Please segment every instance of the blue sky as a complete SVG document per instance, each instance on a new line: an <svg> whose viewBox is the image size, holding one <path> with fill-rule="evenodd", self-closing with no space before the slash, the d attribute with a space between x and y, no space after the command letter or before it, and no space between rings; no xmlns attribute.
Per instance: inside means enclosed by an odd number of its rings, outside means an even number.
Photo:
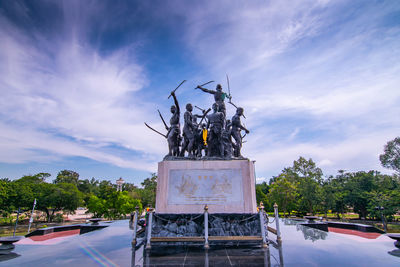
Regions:
<svg viewBox="0 0 400 267"><path fill-rule="evenodd" d="M229 74L233 102L244 107L247 119L243 121L250 131L242 153L256 162L256 173L259 181L276 175L300 156L312 158L326 175L335 175L339 169L353 171L373 169L391 173L380 166L378 157L387 141L400 134L400 1L394 1L195 1L0 1L0 177L18 178L26 174L49 171L54 177L59 170L71 169L80 173L82 178L116 179L120 177L137 184L157 169L157 164L167 152L167 145L164 139L144 127L144 120L161 131L163 127L158 117L157 108L168 118L172 100L166 97L183 79L188 80L176 93L182 109L187 102L203 107L210 107L213 101L212 97L194 89L196 85L213 79L226 89L226 74ZM228 117L235 113L229 104Z"/></svg>

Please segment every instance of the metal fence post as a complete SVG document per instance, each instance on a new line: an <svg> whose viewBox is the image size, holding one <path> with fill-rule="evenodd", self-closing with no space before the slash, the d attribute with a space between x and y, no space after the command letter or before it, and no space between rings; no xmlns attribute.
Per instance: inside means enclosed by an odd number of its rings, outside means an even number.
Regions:
<svg viewBox="0 0 400 267"><path fill-rule="evenodd" d="M208 249L206 249L205 252L205 258L204 267L209 267L209 262Z"/></svg>
<svg viewBox="0 0 400 267"><path fill-rule="evenodd" d="M278 244L279 260L279 266L284 266L284 260L283 255L282 244L280 241Z"/></svg>
<svg viewBox="0 0 400 267"><path fill-rule="evenodd" d="M262 202L260 202L259 212L260 222L261 231L262 239L262 246L263 248L267 248L268 246L266 239L265 230L264 213L264 207Z"/></svg>
<svg viewBox="0 0 400 267"><path fill-rule="evenodd" d="M19 207L17 212L17 216L14 229L13 236L15 236L18 224L19 217L20 213L20 207Z"/></svg>
<svg viewBox="0 0 400 267"><path fill-rule="evenodd" d="M36 204L36 199L35 197L34 202L31 215L29 220L28 233L30 233L30 231L31 225L33 221L33 217Z"/></svg>
<svg viewBox="0 0 400 267"><path fill-rule="evenodd" d="M151 207L149 210L148 224L146 221L147 234L146 249L146 250L150 250L151 248L151 242L150 244L151 239L152 225L153 210Z"/></svg>
<svg viewBox="0 0 400 267"><path fill-rule="evenodd" d="M205 241L204 248L207 249L209 248L208 235L208 208L207 203L204 208L204 235Z"/></svg>
<svg viewBox="0 0 400 267"><path fill-rule="evenodd" d="M275 203L273 207L274 207L275 220L276 224L277 238L277 242L281 242L281 234L279 226L279 220L278 205Z"/></svg>
<svg viewBox="0 0 400 267"><path fill-rule="evenodd" d="M136 206L134 214L133 228L133 232L132 247L135 247L136 245L137 226L139 214L139 208L140 207Z"/></svg>

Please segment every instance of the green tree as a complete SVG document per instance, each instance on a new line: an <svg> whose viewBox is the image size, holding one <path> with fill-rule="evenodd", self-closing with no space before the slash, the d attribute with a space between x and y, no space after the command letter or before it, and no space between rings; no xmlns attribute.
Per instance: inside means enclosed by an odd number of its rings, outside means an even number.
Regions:
<svg viewBox="0 0 400 267"><path fill-rule="evenodd" d="M10 185L10 189L8 199L9 199L8 204L9 204L11 209L15 209L14 210L19 208L24 209L28 209L33 206L32 205L34 200L34 193L31 187L31 184L14 181Z"/></svg>
<svg viewBox="0 0 400 267"><path fill-rule="evenodd" d="M0 179L0 212L3 213L7 214L11 211L10 209L11 207L10 203L11 187L11 183L7 181L2 179L1 181Z"/></svg>
<svg viewBox="0 0 400 267"><path fill-rule="evenodd" d="M394 220L394 214L399 210L400 204L400 191L396 190L390 191L388 190L382 193L382 192L373 191L369 193L370 200L369 202L368 211L371 217L373 217L377 219L381 219L381 211L386 219L390 220ZM381 207L385 208L382 211L375 208Z"/></svg>
<svg viewBox="0 0 400 267"><path fill-rule="evenodd" d="M110 181L104 180L99 183L99 191L98 195L100 198L107 199L109 195L116 191L116 188Z"/></svg>
<svg viewBox="0 0 400 267"><path fill-rule="evenodd" d="M400 173L400 137L396 137L395 139L390 141L385 145L384 149L384 153L380 155L379 159L383 167L389 168L394 170Z"/></svg>
<svg viewBox="0 0 400 267"><path fill-rule="evenodd" d="M55 184L62 183L70 183L75 185L76 186L78 185L79 175L77 172L69 170L63 170L58 173L56 178L54 181Z"/></svg>
<svg viewBox="0 0 400 267"><path fill-rule="evenodd" d="M393 215L399 210L400 204L400 184L399 177L395 175L392 176L388 175L380 174L379 172L375 172L374 181L374 185L372 190L369 194L369 206L368 208L369 216L379 219L381 218L381 211L374 208L379 207L384 207L383 214L388 220L394 219Z"/></svg>
<svg viewBox="0 0 400 267"><path fill-rule="evenodd" d="M142 207L142 204L140 200L134 197L133 192L124 191L122 192L117 191L115 187L108 181L101 181L100 184L100 192L98 196L91 194L87 202L87 207L89 212L93 213L95 217L99 217L103 216L112 219L117 219L125 216L135 210L137 205L141 211Z"/></svg>
<svg viewBox="0 0 400 267"><path fill-rule="evenodd" d="M256 188L255 186L256 192L256 200L257 204L261 202L263 202L264 206L267 210L269 208L270 204L266 194L264 193L262 189L262 185L260 184L256 184Z"/></svg>
<svg viewBox="0 0 400 267"><path fill-rule="evenodd" d="M99 193L98 184L99 186L99 181L93 177L89 180L90 179L79 180L77 186L79 191L86 194L95 194L95 195Z"/></svg>
<svg viewBox="0 0 400 267"><path fill-rule="evenodd" d="M310 178L320 183L322 182L322 178L323 174L322 170L316 166L316 165L311 158L308 160L300 156L298 160L293 162L293 166L290 168L288 168L287 173L290 174L296 174L298 178L300 178L305 177Z"/></svg>
<svg viewBox="0 0 400 267"><path fill-rule="evenodd" d="M153 208L155 205L156 194L157 184L157 176L154 172L153 174L152 172L151 177L145 179L141 184L143 188L137 191L140 196L140 198L144 207L151 205Z"/></svg>
<svg viewBox="0 0 400 267"><path fill-rule="evenodd" d="M46 179L47 178L51 176L51 174L47 173L37 173L39 174L31 175L26 175L15 181L15 182L22 183L31 184L44 183Z"/></svg>
<svg viewBox="0 0 400 267"><path fill-rule="evenodd" d="M119 209L120 213L124 216L126 216L126 214L129 214L134 211L137 206L140 210L142 210L142 205L140 200L132 198L127 191L122 191L124 192L120 192L118 200Z"/></svg>
<svg viewBox="0 0 400 267"><path fill-rule="evenodd" d="M373 190L375 186L374 181L376 178L376 172L372 171L366 172L360 171L355 173L347 173L348 179L345 185L346 194L345 197L346 204L352 207L355 213L359 214L359 218L360 217L366 218L368 214L368 209L370 197L369 193Z"/></svg>
<svg viewBox="0 0 400 267"><path fill-rule="evenodd" d="M88 211L94 214L94 217L101 217L106 213L107 209L106 204L106 200L104 199L98 198L97 196L93 195L91 195L88 200L87 205Z"/></svg>
<svg viewBox="0 0 400 267"><path fill-rule="evenodd" d="M123 192L115 191L110 194L109 194L105 200L105 214L104 212L105 217L113 219L117 219L130 213L134 211L136 206L138 206L141 210L142 206L140 200L130 197L128 192L126 191Z"/></svg>
<svg viewBox="0 0 400 267"><path fill-rule="evenodd" d="M37 184L33 186L35 194L34 195L37 200L37 209L42 211L46 213L48 222L51 222L54 216L54 212L61 211L73 212L82 204L82 194L77 188L74 184L67 183L51 184L45 183Z"/></svg>
<svg viewBox="0 0 400 267"><path fill-rule="evenodd" d="M288 181L296 185L297 189L298 197L298 207L299 211L305 211L313 214L317 211L322 209L321 203L322 201L322 176L323 174L321 169L317 167L311 158L308 160L300 156L298 160L293 162L293 166L283 170L283 173Z"/></svg>
<svg viewBox="0 0 400 267"><path fill-rule="evenodd" d="M333 212L337 214L337 218L340 219L341 214L343 218L344 213L347 212L347 208L348 206L346 202L347 194L348 193L345 189L346 184L348 180L348 176L343 170L339 170L339 174L334 178L330 179L329 180L328 182L330 186L328 189L324 188L324 194L326 194L326 190L333 190L334 193L333 198L334 196L333 202L334 202L332 206L330 205L332 200L333 199L329 199L327 202L332 211ZM325 195L325 199L329 198Z"/></svg>
<svg viewBox="0 0 400 267"><path fill-rule="evenodd" d="M127 191L132 192L136 190L137 189L137 185L136 187L133 183L124 183L122 186L122 191Z"/></svg>
<svg viewBox="0 0 400 267"><path fill-rule="evenodd" d="M297 188L295 183L291 182L287 179L286 174L281 174L271 185L268 197L271 203L277 203L281 211L283 211L285 217L287 212L290 214L292 210L296 209Z"/></svg>
<svg viewBox="0 0 400 267"><path fill-rule="evenodd" d="M86 205L88 204L89 199L91 196L92 195L99 195L100 190L99 185L99 181L92 177L91 179L78 180L78 184L77 187L79 191L83 193L83 198Z"/></svg>

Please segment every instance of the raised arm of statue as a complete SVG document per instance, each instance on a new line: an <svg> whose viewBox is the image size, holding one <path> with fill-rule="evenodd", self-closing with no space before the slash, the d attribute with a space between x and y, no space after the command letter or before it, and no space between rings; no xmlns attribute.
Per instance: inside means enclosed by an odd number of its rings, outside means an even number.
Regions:
<svg viewBox="0 0 400 267"><path fill-rule="evenodd" d="M200 85L196 87L202 90L202 91L207 93L214 94L216 93L216 91L207 89L202 87Z"/></svg>
<svg viewBox="0 0 400 267"><path fill-rule="evenodd" d="M180 112L180 109L178 101L174 91L172 92L171 93L171 94L173 97L176 108L176 112L179 116Z"/></svg>
<svg viewBox="0 0 400 267"><path fill-rule="evenodd" d="M240 128L243 130L248 134L250 131L247 129L242 125L240 125Z"/></svg>

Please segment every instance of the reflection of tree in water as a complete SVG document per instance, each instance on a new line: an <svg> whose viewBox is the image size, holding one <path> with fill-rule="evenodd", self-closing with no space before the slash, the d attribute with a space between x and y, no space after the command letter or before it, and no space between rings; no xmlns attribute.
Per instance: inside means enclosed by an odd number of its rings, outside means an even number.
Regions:
<svg viewBox="0 0 400 267"><path fill-rule="evenodd" d="M304 236L305 240L312 240L312 242L313 242L320 239L325 240L328 234L326 232L316 229L299 224L297 224L296 227L297 231L302 231Z"/></svg>

